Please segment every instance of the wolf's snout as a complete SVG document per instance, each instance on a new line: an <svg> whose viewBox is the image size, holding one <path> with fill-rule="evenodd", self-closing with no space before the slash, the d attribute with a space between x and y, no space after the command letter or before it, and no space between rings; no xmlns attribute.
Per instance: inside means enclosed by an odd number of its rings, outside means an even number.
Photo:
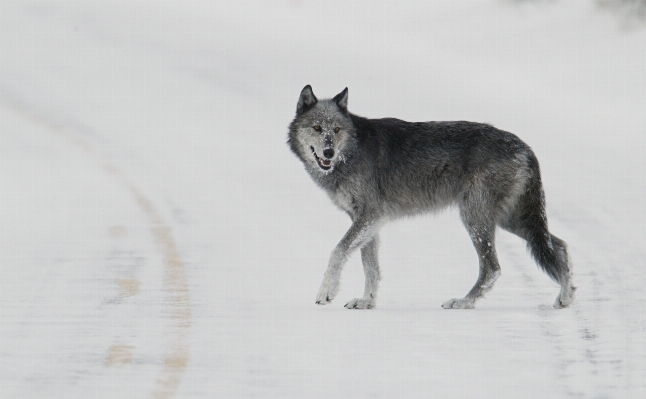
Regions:
<svg viewBox="0 0 646 399"><path fill-rule="evenodd" d="M323 155L328 159L332 159L334 155L334 150L330 148L327 148L323 150Z"/></svg>

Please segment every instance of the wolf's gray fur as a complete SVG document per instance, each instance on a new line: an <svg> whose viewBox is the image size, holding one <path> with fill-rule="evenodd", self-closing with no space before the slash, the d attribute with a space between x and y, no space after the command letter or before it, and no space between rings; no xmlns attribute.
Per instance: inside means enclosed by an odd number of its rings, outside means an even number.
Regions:
<svg viewBox="0 0 646 399"><path fill-rule="evenodd" d="M553 305L558 308L568 306L573 300L574 289L572 285L566 243L548 232L544 195L538 162L531 148L514 135L486 124L467 122L408 122L392 118L369 119L348 113L348 88L330 100L318 100L309 85L301 91L295 117L289 128L288 144L317 184L321 186L337 206L349 214L353 224L333 251L316 300L317 305L330 303L337 295L342 266L353 250L360 249L366 279L363 297L351 300L345 306L353 309L374 308L380 275L377 253L379 228L390 219L434 211L456 203L479 257L480 269L478 280L464 298L447 300L442 306L448 309L473 308L476 301L491 289L500 272L495 246L495 230L499 226L523 238L537 263L562 288Z"/></svg>

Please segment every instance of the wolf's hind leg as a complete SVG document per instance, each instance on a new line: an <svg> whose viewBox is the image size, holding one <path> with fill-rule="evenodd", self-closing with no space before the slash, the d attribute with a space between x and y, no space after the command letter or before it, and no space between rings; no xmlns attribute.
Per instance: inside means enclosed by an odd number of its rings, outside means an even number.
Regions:
<svg viewBox="0 0 646 399"><path fill-rule="evenodd" d="M494 241L495 235L495 225L485 224L473 224L465 221L474 246L478 254L479 260L479 276L474 286L464 298L455 299L451 299L443 303L442 307L446 309L474 309L476 301L492 288L494 283L500 275L500 268L496 254Z"/></svg>
<svg viewBox="0 0 646 399"><path fill-rule="evenodd" d="M378 262L378 235L374 235L376 236L361 249L361 254L365 278L365 286L363 298L354 298L344 306L349 309L373 309L376 305L376 297L378 288L378 284L380 280L380 270Z"/></svg>
<svg viewBox="0 0 646 399"><path fill-rule="evenodd" d="M567 244L562 240L555 236L550 234L552 245L556 254L557 261L563 265L562 268L566 271L562 272L558 282L561 286L561 289L557 297L553 306L558 309L568 307L574 300L574 293L576 289L572 284L572 278L571 265L569 261L569 257L567 251Z"/></svg>
<svg viewBox="0 0 646 399"><path fill-rule="evenodd" d="M542 201L540 197L532 202L532 198L525 198L518 213L500 226L527 241L528 248L541 269L551 278L560 285L561 289L553 305L557 309L568 307L574 300L574 293L576 289L572 284L572 271L567 250L567 245L564 241L550 233L547 228L547 222Z"/></svg>

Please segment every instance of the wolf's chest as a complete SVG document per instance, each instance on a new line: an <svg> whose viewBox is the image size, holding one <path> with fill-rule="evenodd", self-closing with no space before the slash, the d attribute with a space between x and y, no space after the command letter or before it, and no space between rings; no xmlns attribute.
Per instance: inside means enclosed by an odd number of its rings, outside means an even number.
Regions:
<svg viewBox="0 0 646 399"><path fill-rule="evenodd" d="M342 189L338 189L333 192L327 192L332 200L338 207L347 212L353 214L357 211L357 203L353 195L349 192Z"/></svg>

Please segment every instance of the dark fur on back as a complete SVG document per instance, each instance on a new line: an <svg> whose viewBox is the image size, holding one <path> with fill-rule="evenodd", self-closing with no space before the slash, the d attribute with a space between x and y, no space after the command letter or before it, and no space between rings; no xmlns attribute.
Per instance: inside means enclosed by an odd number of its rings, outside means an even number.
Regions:
<svg viewBox="0 0 646 399"><path fill-rule="evenodd" d="M290 125L288 143L292 151L302 160L311 176L325 191L336 205L348 213L357 226L355 230L367 231L376 237L378 228L361 230L361 225L381 224L390 219L434 211L455 204L481 258L481 275L473 290L464 299L470 299L470 304L454 304L449 307L467 307L488 290L499 273L499 267L493 244L496 226L500 226L527 240L531 253L543 270L563 287L572 291L565 243L548 232L545 201L538 162L531 148L513 134L486 124L462 121L450 122L408 122L392 118L369 119L347 112L347 89L332 100L318 101L308 85L303 91L295 119ZM336 152L330 170L322 170L327 163L319 162L324 150ZM345 259L352 247L352 228L348 233L348 249L337 248ZM569 298L563 297L561 305L567 306ZM367 240L359 242L358 248L366 244Z"/></svg>

